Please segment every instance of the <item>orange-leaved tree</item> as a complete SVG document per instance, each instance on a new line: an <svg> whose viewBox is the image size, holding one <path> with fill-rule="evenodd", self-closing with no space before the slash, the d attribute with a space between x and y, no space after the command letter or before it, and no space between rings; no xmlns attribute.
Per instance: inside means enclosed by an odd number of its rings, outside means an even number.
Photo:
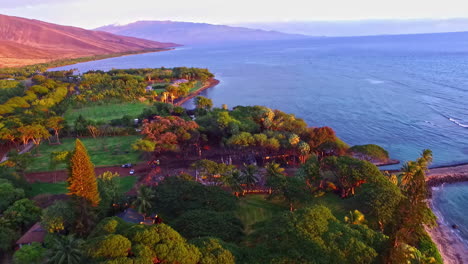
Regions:
<svg viewBox="0 0 468 264"><path fill-rule="evenodd" d="M77 138L75 146L75 149L71 156L70 160L69 171L69 176L67 180L68 184L69 195L75 196L87 200L92 206L96 206L99 204L100 200L95 174L94 167L93 163L92 163L85 147L81 141Z"/></svg>

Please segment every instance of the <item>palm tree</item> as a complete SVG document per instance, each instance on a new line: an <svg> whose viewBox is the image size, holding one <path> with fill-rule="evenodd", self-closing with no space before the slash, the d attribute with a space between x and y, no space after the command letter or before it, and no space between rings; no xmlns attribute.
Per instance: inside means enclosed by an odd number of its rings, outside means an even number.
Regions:
<svg viewBox="0 0 468 264"><path fill-rule="evenodd" d="M242 173L243 183L248 184L246 185L250 187L253 186L258 182L258 179L256 175L258 170L258 168L254 165L248 165L244 164L244 167Z"/></svg>
<svg viewBox="0 0 468 264"><path fill-rule="evenodd" d="M82 263L83 256L82 247L84 240L79 239L72 235L67 236L60 236L54 237L51 243L48 258L48 263L57 264L78 264Z"/></svg>
<svg viewBox="0 0 468 264"><path fill-rule="evenodd" d="M266 170L265 175L267 177L271 177L284 176L284 168L282 168L281 169L280 164L273 162L269 163L267 163L265 167Z"/></svg>
<svg viewBox="0 0 468 264"><path fill-rule="evenodd" d="M133 202L133 206L135 206L138 212L143 214L144 215L148 214L152 208L152 200L153 200L155 196L154 192L151 188L146 186L141 186L137 193L137 199Z"/></svg>
<svg viewBox="0 0 468 264"><path fill-rule="evenodd" d="M242 180L242 176L243 176L239 170L233 170L232 172L222 177L223 181L224 184L228 186L234 191L241 191L242 189L241 184Z"/></svg>
<svg viewBox="0 0 468 264"><path fill-rule="evenodd" d="M344 217L345 222L351 224L358 225L362 225L366 222L364 214L363 214L358 210L353 210L355 211L350 211L348 215Z"/></svg>

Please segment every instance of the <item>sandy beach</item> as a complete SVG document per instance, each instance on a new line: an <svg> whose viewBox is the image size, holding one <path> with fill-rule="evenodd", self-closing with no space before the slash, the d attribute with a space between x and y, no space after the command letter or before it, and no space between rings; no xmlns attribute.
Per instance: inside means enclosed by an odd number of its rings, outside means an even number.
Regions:
<svg viewBox="0 0 468 264"><path fill-rule="evenodd" d="M436 244L443 258L445 264L468 264L468 246L453 232L455 232L453 228L446 225L439 217L437 220L438 226L432 229L425 228L426 230ZM455 183L457 182L468 181L468 165L461 165L449 167L443 167L431 169L427 175L427 181L429 186L437 186L446 183ZM440 215L435 207L433 206L432 201L429 201L431 208L436 215Z"/></svg>
<svg viewBox="0 0 468 264"><path fill-rule="evenodd" d="M446 225L441 221L437 219L438 226L432 229L426 228L426 230L436 245L443 259L445 264L468 264L468 248L454 232L452 228ZM431 207L434 212L434 209L431 205Z"/></svg>

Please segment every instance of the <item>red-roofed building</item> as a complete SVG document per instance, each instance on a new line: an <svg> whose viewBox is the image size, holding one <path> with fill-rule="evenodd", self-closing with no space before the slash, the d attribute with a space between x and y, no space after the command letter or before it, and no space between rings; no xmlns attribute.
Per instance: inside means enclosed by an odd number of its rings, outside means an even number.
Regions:
<svg viewBox="0 0 468 264"><path fill-rule="evenodd" d="M43 229L39 222L37 222L16 242L17 246L20 248L24 245L28 245L34 242L43 243L45 237L47 233L48 232L44 229Z"/></svg>

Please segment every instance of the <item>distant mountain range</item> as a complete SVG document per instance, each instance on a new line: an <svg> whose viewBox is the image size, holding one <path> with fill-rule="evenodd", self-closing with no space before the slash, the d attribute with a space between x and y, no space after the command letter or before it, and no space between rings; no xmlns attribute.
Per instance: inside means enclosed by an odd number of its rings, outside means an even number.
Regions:
<svg viewBox="0 0 468 264"><path fill-rule="evenodd" d="M459 18L457 19L409 19L405 20L389 19L362 20L352 21L301 21L279 22L241 23L234 26L241 26L261 29L266 30L275 30L292 34L301 34L315 36L326 36L330 37L341 36L358 36L381 35L421 34L432 33L459 32L468 31L468 18Z"/></svg>
<svg viewBox="0 0 468 264"><path fill-rule="evenodd" d="M75 27L58 25L35 20L3 15L0 15L0 67L10 67L26 65L45 62L65 58L73 58L96 55L108 54L132 51L141 51L176 46L176 44L170 43L163 43L130 37L118 36L110 33L87 30Z"/></svg>
<svg viewBox="0 0 468 264"><path fill-rule="evenodd" d="M260 41L271 40L279 40L309 38L309 36L298 34L286 34L281 32L261 30L239 27L201 23L162 21L140 21L125 25L109 25L94 29L100 31L105 31L110 33L166 42L173 42L186 45L193 44L207 44Z"/></svg>

